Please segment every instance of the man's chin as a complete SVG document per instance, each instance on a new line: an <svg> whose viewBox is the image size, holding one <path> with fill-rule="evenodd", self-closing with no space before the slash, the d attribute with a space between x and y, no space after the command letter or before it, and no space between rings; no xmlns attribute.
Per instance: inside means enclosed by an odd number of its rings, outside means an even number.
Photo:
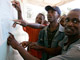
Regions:
<svg viewBox="0 0 80 60"><path fill-rule="evenodd" d="M38 22L38 24L42 24L40 23Z"/></svg>

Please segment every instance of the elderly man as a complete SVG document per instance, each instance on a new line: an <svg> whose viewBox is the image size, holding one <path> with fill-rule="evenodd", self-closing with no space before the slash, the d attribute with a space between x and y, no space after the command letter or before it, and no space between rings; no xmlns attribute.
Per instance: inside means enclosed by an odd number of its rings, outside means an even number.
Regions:
<svg viewBox="0 0 80 60"><path fill-rule="evenodd" d="M52 58L48 59L51 60L80 60L80 9L74 9L70 11L66 18L65 23L65 33L67 36L63 39L65 40L62 40L59 44L60 47L62 47L62 54L58 56L56 56ZM8 44L12 46L14 49L18 50L21 55L24 59L25 60L40 60L38 58L34 57L27 52L26 51L21 45L20 47L20 45L16 40L12 34L10 32L10 35L8 39Z"/></svg>
<svg viewBox="0 0 80 60"><path fill-rule="evenodd" d="M64 49L62 49L62 54L58 56L54 57L48 60L80 60L80 9L74 9L72 10L71 10L69 14L67 16L65 22L65 33L67 36L67 40L66 38L62 41L61 42L59 45L60 46Z"/></svg>

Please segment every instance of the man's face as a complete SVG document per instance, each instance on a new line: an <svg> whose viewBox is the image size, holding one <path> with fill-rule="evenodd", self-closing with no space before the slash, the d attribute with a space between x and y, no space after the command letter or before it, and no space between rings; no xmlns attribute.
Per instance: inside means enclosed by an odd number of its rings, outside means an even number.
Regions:
<svg viewBox="0 0 80 60"><path fill-rule="evenodd" d="M75 35L79 34L80 30L80 12L75 11L71 11L67 16L65 22L65 33L68 35Z"/></svg>
<svg viewBox="0 0 80 60"><path fill-rule="evenodd" d="M36 19L36 23L43 24L44 20L44 16L39 14L40 15L37 15Z"/></svg>
<svg viewBox="0 0 80 60"><path fill-rule="evenodd" d="M49 22L52 22L57 21L58 17L59 16L57 12L53 10L48 10L48 12L47 17Z"/></svg>

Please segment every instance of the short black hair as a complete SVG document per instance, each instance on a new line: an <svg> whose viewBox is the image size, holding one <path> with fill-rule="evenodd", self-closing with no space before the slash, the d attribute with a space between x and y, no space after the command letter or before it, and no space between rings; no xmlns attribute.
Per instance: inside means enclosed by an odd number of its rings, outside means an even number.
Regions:
<svg viewBox="0 0 80 60"><path fill-rule="evenodd" d="M45 15L43 13L39 13L38 15L42 15L44 18L45 21Z"/></svg>
<svg viewBox="0 0 80 60"><path fill-rule="evenodd" d="M80 9L78 8L74 9L70 10L72 11L80 11Z"/></svg>

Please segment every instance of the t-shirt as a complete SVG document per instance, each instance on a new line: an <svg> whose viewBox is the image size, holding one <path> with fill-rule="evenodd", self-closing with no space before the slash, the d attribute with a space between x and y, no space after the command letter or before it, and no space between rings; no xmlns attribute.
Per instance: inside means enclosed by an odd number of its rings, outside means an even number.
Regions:
<svg viewBox="0 0 80 60"><path fill-rule="evenodd" d="M29 37L29 41L32 42L37 42L39 34L39 33L41 29L37 29L33 28L26 26L28 27L23 27L23 30L28 33ZM29 52L30 54L38 58L41 58L42 55L40 51L37 51L33 49L30 49Z"/></svg>
<svg viewBox="0 0 80 60"><path fill-rule="evenodd" d="M64 49L62 49L62 54L51 58L48 60L80 60L80 39L79 39L75 42L70 45L69 45L68 49L67 46L64 46L64 43L68 41L67 40L66 38L62 40L59 45L60 46Z"/></svg>

